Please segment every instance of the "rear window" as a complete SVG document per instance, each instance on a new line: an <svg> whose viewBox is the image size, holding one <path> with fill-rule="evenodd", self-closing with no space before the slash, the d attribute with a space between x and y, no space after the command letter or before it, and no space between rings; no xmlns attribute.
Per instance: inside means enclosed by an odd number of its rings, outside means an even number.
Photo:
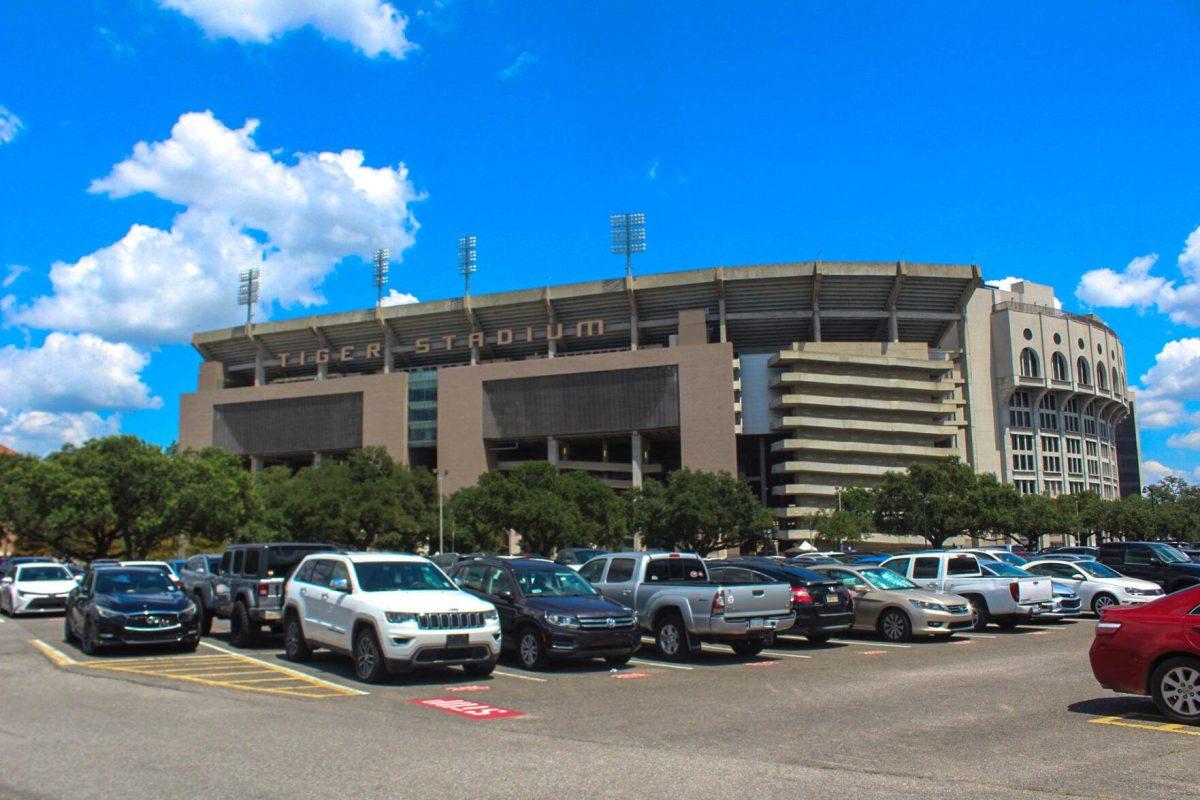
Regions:
<svg viewBox="0 0 1200 800"><path fill-rule="evenodd" d="M251 549L246 551L243 573L250 576L256 576L259 574L261 559L261 551L257 549Z"/></svg>
<svg viewBox="0 0 1200 800"><path fill-rule="evenodd" d="M703 562L697 558L661 558L651 560L647 566L645 580L649 582L666 582L699 581L705 580L707 575Z"/></svg>

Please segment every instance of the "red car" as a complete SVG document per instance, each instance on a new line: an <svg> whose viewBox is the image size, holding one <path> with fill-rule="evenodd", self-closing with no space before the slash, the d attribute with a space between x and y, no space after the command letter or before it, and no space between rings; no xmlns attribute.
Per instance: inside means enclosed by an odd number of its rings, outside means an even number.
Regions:
<svg viewBox="0 0 1200 800"><path fill-rule="evenodd" d="M1200 585L1177 592L1145 605L1112 607L1105 611L1096 626L1095 638L1089 653L1094 676L1103 687L1119 692L1152 696L1160 712L1175 723L1200 724Z"/></svg>

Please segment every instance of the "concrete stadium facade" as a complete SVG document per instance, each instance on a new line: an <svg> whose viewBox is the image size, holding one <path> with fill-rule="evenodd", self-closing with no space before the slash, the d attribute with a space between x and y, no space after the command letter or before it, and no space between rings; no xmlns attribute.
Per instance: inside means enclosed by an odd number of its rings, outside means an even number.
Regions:
<svg viewBox="0 0 1200 800"><path fill-rule="evenodd" d="M808 262L705 269L539 288L250 325L195 334L193 344L203 358L197 392L181 396L180 443L191 447L218 446L244 457L250 469L278 463L301 467L361 446L381 445L401 462L437 469L447 492L474 483L482 472L537 460L592 473L621 490L680 468L726 471L742 478L773 508L789 538L803 538L812 514L833 508L843 487L876 485L883 474L917 461L958 457L1027 491L1055 492L1077 483L1065 468L1068 440L1078 439L1085 489L1094 448L1098 492L1117 487L1115 429L1130 407L1120 341L1098 318L1059 313L1048 288L1023 283L1004 293L984 286L975 266L885 262ZM1101 349L1105 385L1020 372L1034 343L1039 364L1055 365L1053 336L1068 337L1064 358L1088 355L1087 378L1098 374L1093 349ZM1078 434L1058 429L1059 473L1052 470L1049 418L1035 419L1046 402L1077 409ZM1033 404L1031 418L1009 415L1012 402ZM1032 469L1026 456L1027 436L1034 436Z"/></svg>

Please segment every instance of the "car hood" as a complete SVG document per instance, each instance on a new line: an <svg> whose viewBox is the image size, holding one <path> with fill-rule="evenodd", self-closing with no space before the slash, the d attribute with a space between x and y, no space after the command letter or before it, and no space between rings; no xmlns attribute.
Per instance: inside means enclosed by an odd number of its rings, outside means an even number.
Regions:
<svg viewBox="0 0 1200 800"><path fill-rule="evenodd" d="M963 597L955 594L938 592L929 590L913 589L900 589L898 590L884 590L879 593L887 595L889 600L900 602L906 602L910 600L916 600L939 603L946 605L957 605L968 604L967 600Z"/></svg>
<svg viewBox="0 0 1200 800"><path fill-rule="evenodd" d="M39 595L51 595L64 594L73 590L77 585L74 579L68 580L40 581L28 581L15 583L15 588L24 593Z"/></svg>
<svg viewBox="0 0 1200 800"><path fill-rule="evenodd" d="M180 611L188 604L189 600L182 592L169 594L143 594L97 595L96 601L113 610L123 612L154 611Z"/></svg>
<svg viewBox="0 0 1200 800"><path fill-rule="evenodd" d="M1156 589L1160 588L1158 584L1153 582L1135 578L1125 577L1119 577L1117 578L1108 578L1096 581L1096 583L1119 586L1124 588L1141 589Z"/></svg>
<svg viewBox="0 0 1200 800"><path fill-rule="evenodd" d="M526 604L529 608L546 613L568 614L573 616L592 617L608 616L623 613L631 613L630 609L610 599L601 596L585 597L534 597L526 596Z"/></svg>
<svg viewBox="0 0 1200 800"><path fill-rule="evenodd" d="M365 592L365 598L369 598L372 604L388 611L415 613L481 612L495 609L492 604L464 591L455 590L433 591L420 590L416 591Z"/></svg>
<svg viewBox="0 0 1200 800"><path fill-rule="evenodd" d="M1168 565L1168 568L1172 570L1178 570L1188 574L1200 576L1200 563L1190 561L1188 562L1174 562Z"/></svg>

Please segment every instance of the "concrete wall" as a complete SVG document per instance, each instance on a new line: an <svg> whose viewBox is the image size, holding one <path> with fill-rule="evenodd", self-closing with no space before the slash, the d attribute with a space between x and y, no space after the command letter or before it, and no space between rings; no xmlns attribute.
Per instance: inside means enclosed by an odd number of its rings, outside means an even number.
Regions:
<svg viewBox="0 0 1200 800"><path fill-rule="evenodd" d="M490 467L483 437L483 381L666 365L678 367L679 382L682 467L737 474L733 397L732 345L726 342L651 349L443 368L439 373L438 446L438 468L447 471L443 482L447 493L472 484Z"/></svg>
<svg viewBox="0 0 1200 800"><path fill-rule="evenodd" d="M221 375L207 362L201 365L198 392L180 395L180 445L186 447L201 448L213 445L213 407L221 404L286 399L355 392L363 394L363 419L362 446L383 446L395 460L407 464L407 413L408 377L406 373L379 374L314 381L271 384L257 387L219 388Z"/></svg>

